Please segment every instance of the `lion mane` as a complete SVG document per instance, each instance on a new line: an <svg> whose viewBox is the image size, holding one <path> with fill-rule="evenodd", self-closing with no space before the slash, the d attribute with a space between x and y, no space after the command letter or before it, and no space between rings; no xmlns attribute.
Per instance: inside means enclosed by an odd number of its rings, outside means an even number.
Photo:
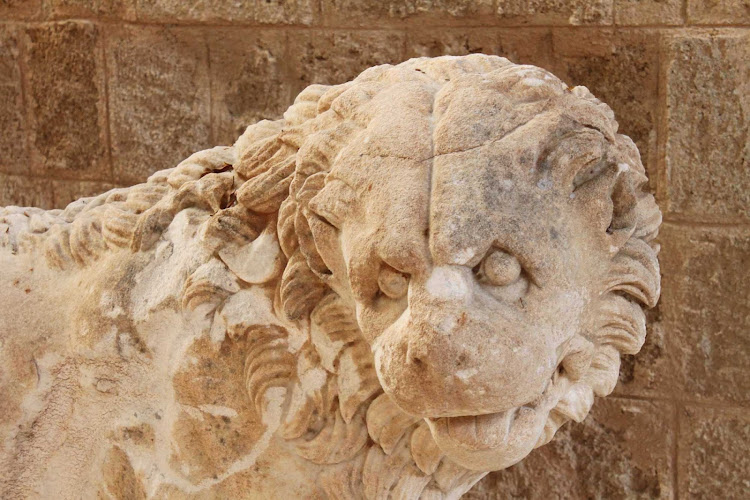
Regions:
<svg viewBox="0 0 750 500"><path fill-rule="evenodd" d="M463 469L442 455L424 421L402 412L384 393L376 375L370 348L359 331L352 304L329 286L330 275L316 241L309 201L320 192L340 150L360 138L375 116L371 102L406 81L437 95L446 83L468 73L501 79L508 91L532 72L544 83L524 97L526 104L575 97L586 107L584 123L605 132L611 147L625 152L634 168L618 170L611 183L612 221L608 231L621 233L625 243L611 261L596 312L589 317L582 336L589 341L587 361L563 366L577 380L551 412L536 447L549 442L563 422L584 420L596 396L608 396L617 382L621 355L638 353L646 337L644 307L654 307L660 293L656 238L661 216L652 196L642 190L647 179L633 142L618 132L612 111L583 87L569 88L543 70L490 55L411 60L396 66L385 65L369 69L351 82L333 86L313 85L303 91L279 121L262 121L249 127L232 147L222 147L196 153L174 168L154 173L146 183L74 202L63 210L7 209L2 214L8 229L0 242L18 252L42 246L49 265L62 269L86 266L106 252L125 249L135 252L151 250L179 212L203 214L198 235L206 249L206 259L185 280L182 307L212 317L210 335L216 339L248 339L244 378L248 393L258 413L282 412L278 433L305 459L328 466L319 482L331 498L458 498L486 473ZM257 290L271 302L276 318L259 321L242 308L250 289ZM325 197L325 203L336 205L340 214L357 201L355 192L341 188ZM604 174L615 166L575 174L574 185ZM290 334L290 324L304 335Z"/></svg>

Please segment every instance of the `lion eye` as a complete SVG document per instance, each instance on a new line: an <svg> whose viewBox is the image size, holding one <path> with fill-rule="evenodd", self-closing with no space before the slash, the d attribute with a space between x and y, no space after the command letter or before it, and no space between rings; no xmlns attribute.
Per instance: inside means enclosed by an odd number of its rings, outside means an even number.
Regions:
<svg viewBox="0 0 750 500"><path fill-rule="evenodd" d="M381 270L378 276L378 285L383 294L393 299L397 299L403 297L406 293L408 289L408 277L404 274L391 267L386 265Z"/></svg>
<svg viewBox="0 0 750 500"><path fill-rule="evenodd" d="M495 286L507 286L517 281L521 274L521 265L515 257L501 250L495 249L485 257L479 267L480 277Z"/></svg>

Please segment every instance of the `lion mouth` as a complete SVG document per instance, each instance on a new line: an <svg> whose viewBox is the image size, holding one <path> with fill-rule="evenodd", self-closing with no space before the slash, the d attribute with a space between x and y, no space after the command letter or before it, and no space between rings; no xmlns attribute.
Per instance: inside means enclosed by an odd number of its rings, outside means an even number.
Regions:
<svg viewBox="0 0 750 500"><path fill-rule="evenodd" d="M437 444L446 455L464 467L475 470L498 470L511 466L525 457L537 444L542 436L549 413L559 400L568 386L567 379L553 376L543 393L528 404L495 413L425 419Z"/></svg>
<svg viewBox="0 0 750 500"><path fill-rule="evenodd" d="M525 406L501 412L489 414L454 417L443 417L436 419L426 419L433 430L454 442L462 444L464 448L477 451L493 449L507 443L512 432L518 431L520 427L527 428L537 419L538 411L534 408Z"/></svg>

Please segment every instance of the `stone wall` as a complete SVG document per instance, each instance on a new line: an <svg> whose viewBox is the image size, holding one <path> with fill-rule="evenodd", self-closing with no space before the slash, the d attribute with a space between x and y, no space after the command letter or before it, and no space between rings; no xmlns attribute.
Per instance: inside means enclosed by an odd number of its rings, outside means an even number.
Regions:
<svg viewBox="0 0 750 500"><path fill-rule="evenodd" d="M660 236L664 294L650 317L650 334L641 354L625 359L616 395L598 402L584 423L567 425L553 442L510 470L489 475L468 498L738 498L746 495L750 478L750 91L750 4L745 0L247 0L5 0L0 2L0 203L60 207L77 197L143 181L150 172L171 166L194 151L216 144L230 144L246 125L258 119L278 117L302 88L311 83L341 83L369 66L424 55L490 53L546 68L572 84L584 84L615 108L623 132L636 139L666 220Z"/></svg>

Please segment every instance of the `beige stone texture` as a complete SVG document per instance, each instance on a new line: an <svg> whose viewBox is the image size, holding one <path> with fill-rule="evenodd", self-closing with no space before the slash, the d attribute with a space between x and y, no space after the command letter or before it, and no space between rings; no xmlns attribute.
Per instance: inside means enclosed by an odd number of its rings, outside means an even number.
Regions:
<svg viewBox="0 0 750 500"><path fill-rule="evenodd" d="M310 84L332 84L346 82L368 67L380 64L400 62L404 58L405 34L399 32L362 30L349 32L348 31L297 31L289 33L289 62L293 96Z"/></svg>
<svg viewBox="0 0 750 500"><path fill-rule="evenodd" d="M750 2L747 0L687 0L687 13L688 21L693 24L702 24L735 25L742 24L747 25L750 21Z"/></svg>
<svg viewBox="0 0 750 500"><path fill-rule="evenodd" d="M750 33L744 32L736 35L706 34L692 37L680 36L667 38L665 47L666 93L666 173L668 180L668 212L681 216L719 222L750 220L750 122L747 118L747 111L750 107ZM717 170L717 164L725 167Z"/></svg>
<svg viewBox="0 0 750 500"><path fill-rule="evenodd" d="M210 91L207 44L202 32L187 28L136 26L123 26L107 34L107 63L109 75L108 88L110 99L111 130L114 179L122 183L135 183L157 170L168 167L197 148L208 146L210 138Z"/></svg>
<svg viewBox="0 0 750 500"><path fill-rule="evenodd" d="M330 24L338 26L354 26L371 28L375 26L388 24L418 26L422 24L442 24L446 23L475 24L486 23L493 19L493 1L489 0L385 0L381 2L373 2L366 0L321 0L321 10L323 18Z"/></svg>
<svg viewBox="0 0 750 500"><path fill-rule="evenodd" d="M8 205L29 206L47 208L51 208L55 206L53 193L48 184L41 179L31 178L25 176L0 173L0 204L4 206Z"/></svg>
<svg viewBox="0 0 750 500"><path fill-rule="evenodd" d="M496 12L498 17L506 21L523 25L529 24L560 25L610 25L613 21L613 0L573 0L569 1L549 0L497 0Z"/></svg>
<svg viewBox="0 0 750 500"><path fill-rule="evenodd" d="M258 0L242 0L237 2L205 1L159 0L136 0L139 20L148 21L176 21L180 22L191 21L197 21L212 22L224 20L232 20L236 22L250 22L254 20L254 9Z"/></svg>
<svg viewBox="0 0 750 500"><path fill-rule="evenodd" d="M52 182L53 194L53 207L66 206L77 199L81 198L94 196L107 191L116 187L114 184L106 182L90 181L74 181L63 180Z"/></svg>
<svg viewBox="0 0 750 500"><path fill-rule="evenodd" d="M678 25L683 23L683 0L614 0L614 19L616 25Z"/></svg>
<svg viewBox="0 0 750 500"><path fill-rule="evenodd" d="M0 18L12 20L36 20L41 16L42 4L42 0L5 0L0 5Z"/></svg>
<svg viewBox="0 0 750 500"><path fill-rule="evenodd" d="M679 446L681 450L679 465L680 491L685 498L741 498L746 494L750 480L750 457L747 452L747 444L750 440L750 412L739 410L690 406L679 411L681 436Z"/></svg>
<svg viewBox="0 0 750 500"><path fill-rule="evenodd" d="M747 405L750 401L750 382L746 376L750 368L750 338L747 333L750 326L750 284L746 278L750 259L750 232L746 229L724 228L684 228L667 225L662 236L664 252L662 259L664 278L663 298L660 307L661 320L669 332L666 355L672 359L673 378L690 399ZM710 302L711 308L704 307Z"/></svg>
<svg viewBox="0 0 750 500"><path fill-rule="evenodd" d="M74 17L87 18L116 19L135 20L135 0L51 0L46 4L47 15L53 18L65 18Z"/></svg>
<svg viewBox="0 0 750 500"><path fill-rule="evenodd" d="M552 68L552 35L550 29L540 28L472 28L468 29L447 29L437 33L432 29L413 30L408 33L406 57L433 57L443 55L465 55L473 53L479 53L501 55L518 64L531 64L545 68Z"/></svg>
<svg viewBox="0 0 750 500"><path fill-rule="evenodd" d="M29 174L29 162L27 156L25 122L22 83L21 85L19 55L20 51L18 30L14 26L6 25L0 25L0 131L0 172L7 173Z"/></svg>
<svg viewBox="0 0 750 500"><path fill-rule="evenodd" d="M662 220L633 140L619 133L612 110L583 86L572 87L545 70L492 55L426 57L370 68L348 83L308 86L278 120L252 123L233 145L201 151L140 184L73 201L63 210L12 207L0 210L0 367L2 453L0 457L0 486L8 497L177 497L458 499L489 472L508 469L551 441L566 421L584 422L596 398L608 397L617 383L621 354L637 354L647 334L643 309L654 307L661 291L655 239ZM594 435L609 442L608 453L626 460L603 460L601 491L668 495L671 432L660 437L659 454L624 448L636 432L654 436L661 421L637 416L651 407L625 400L613 408L604 405L591 422L596 432L569 431L569 448L585 448ZM53 201L107 185L57 183ZM673 408L662 403L661 417Z"/></svg>
<svg viewBox="0 0 750 500"><path fill-rule="evenodd" d="M22 175L9 175L0 173L0 204L5 205L31 206L47 209L66 205L80 198L96 195L109 190L116 186L110 183L94 181L55 180L51 183L42 178L32 178Z"/></svg>
<svg viewBox="0 0 750 500"><path fill-rule="evenodd" d="M135 0L137 5L138 18L145 21L188 22L228 22L269 24L308 25L312 22L316 4L315 0L242 0L236 1L208 0Z"/></svg>
<svg viewBox="0 0 750 500"><path fill-rule="evenodd" d="M617 393L664 398L679 397L686 401L707 403L747 405L750 400L750 387L745 376L750 368L750 340L746 334L750 325L750 311L746 298L750 293L744 271L750 261L750 229L705 226L689 227L668 223L663 226L659 239L662 246L660 255L663 277L662 299L656 309L651 311L647 340L641 353L635 357L624 356Z"/></svg>
<svg viewBox="0 0 750 500"><path fill-rule="evenodd" d="M213 137L212 142L219 144L232 144L248 125L263 119L275 119L281 115L292 98L290 82L284 79L288 56L285 33L275 30L258 30L251 28L224 28L210 31L209 38L210 65L221 77L211 79L211 90Z"/></svg>
<svg viewBox="0 0 750 500"><path fill-rule="evenodd" d="M107 139L105 85L102 32L97 25L87 22L66 22L48 23L28 28L24 33L26 45L24 62L28 104L29 139L32 171L38 174L62 178L103 179L110 175Z"/></svg>
<svg viewBox="0 0 750 500"><path fill-rule="evenodd" d="M255 9L255 15L254 22L266 25L308 25L312 24L318 3L314 0L258 0Z"/></svg>

